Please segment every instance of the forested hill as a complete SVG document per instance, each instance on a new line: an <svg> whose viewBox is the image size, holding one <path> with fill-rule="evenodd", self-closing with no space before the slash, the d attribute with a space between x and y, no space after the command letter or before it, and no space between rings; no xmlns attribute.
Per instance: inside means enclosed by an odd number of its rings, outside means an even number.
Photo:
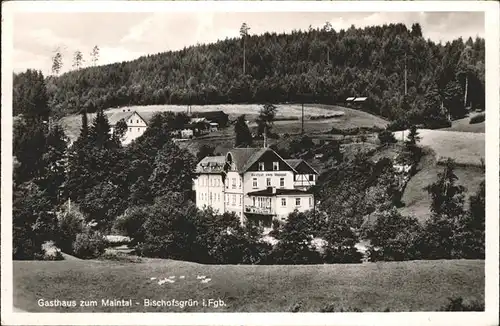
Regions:
<svg viewBox="0 0 500 326"><path fill-rule="evenodd" d="M60 116L78 112L82 109L92 112L98 109L128 105L171 104L202 104L284 102L299 102L339 103L351 96L366 96L371 100L369 110L393 120L411 111L414 115L441 114L443 104L451 110L462 110L463 106L484 107L485 41L480 38L464 40L458 39L446 44L437 44L425 38L425 33L417 23L408 29L403 23L359 29L352 27L347 30L335 31L327 25L323 28L282 34L271 33L245 36L246 71L243 75L243 38L228 39L211 44L194 46L178 51L149 55L130 62L84 68L47 79L47 91L52 112ZM22 75L14 75L14 113L22 113L16 103L16 90L26 79ZM408 99L403 102L405 53L408 72ZM468 95L466 104L463 97L466 87ZM64 58L66 64L70 64L71 58ZM301 99L300 94L308 95Z"/></svg>

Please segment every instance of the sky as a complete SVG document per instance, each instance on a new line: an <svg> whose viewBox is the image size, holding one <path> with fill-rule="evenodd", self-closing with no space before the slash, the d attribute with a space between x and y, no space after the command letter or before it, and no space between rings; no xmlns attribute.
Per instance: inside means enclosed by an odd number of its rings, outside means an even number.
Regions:
<svg viewBox="0 0 500 326"><path fill-rule="evenodd" d="M89 12L85 13L49 13L15 13L13 19L13 68L16 73L30 68L42 70L44 74L50 74L51 60L57 47L61 48L63 56L63 72L71 69L73 52L80 50L83 54L86 66L90 64L90 53L96 44L100 49L99 64L104 64L132 60L144 55L179 49L199 43L208 43L227 38L238 37L241 24L245 21L250 28L249 34L261 34L265 32L289 32L295 29L307 30L310 25L315 28L330 22L335 30L346 29L353 25L360 27L393 23L404 23L409 27L416 22L420 23L425 37L437 42L445 42L460 37L485 37L484 14L480 12L336 12L265 12L261 13L241 12L205 12L145 12L133 13L129 12L115 13L108 12L96 13Z"/></svg>

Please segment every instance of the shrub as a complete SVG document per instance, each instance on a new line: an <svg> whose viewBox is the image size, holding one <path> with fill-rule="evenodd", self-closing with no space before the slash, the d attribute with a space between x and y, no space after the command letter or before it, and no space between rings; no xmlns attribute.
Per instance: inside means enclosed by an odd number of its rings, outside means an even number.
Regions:
<svg viewBox="0 0 500 326"><path fill-rule="evenodd" d="M386 129L381 131L378 134L378 138L381 144L384 145L394 143L398 142L397 141L395 138L393 133L389 130Z"/></svg>
<svg viewBox="0 0 500 326"><path fill-rule="evenodd" d="M422 229L417 219L403 216L394 208L388 211L378 212L375 215L375 222L365 231L367 239L371 241L368 251L369 261L376 261L381 260L388 261L396 261L416 259L420 257L419 246L420 248L420 238Z"/></svg>
<svg viewBox="0 0 500 326"><path fill-rule="evenodd" d="M387 130L394 131L399 131L408 129L410 125L409 122L405 119L398 119L391 122L387 125Z"/></svg>
<svg viewBox="0 0 500 326"><path fill-rule="evenodd" d="M143 225L150 213L148 207L133 207L126 210L125 213L117 218L114 223L113 228L124 235L131 238L130 244L134 245L140 242L144 242L145 232Z"/></svg>
<svg viewBox="0 0 500 326"><path fill-rule="evenodd" d="M75 241L73 244L73 253L76 257L84 259L89 259L96 258L103 254L105 250L106 246L106 242L103 236L100 232L86 230L82 233L77 234Z"/></svg>
<svg viewBox="0 0 500 326"><path fill-rule="evenodd" d="M438 129L451 127L452 124L451 121L444 117L439 117L441 118L436 118L430 119L424 122L423 124L424 128L431 129Z"/></svg>
<svg viewBox="0 0 500 326"><path fill-rule="evenodd" d="M295 212L290 213L286 222L279 230L277 236L279 241L272 251L272 258L275 263L280 264L315 264L321 262L321 257L314 245L311 244L312 236L311 237L312 232L310 223L307 218L306 214L295 211Z"/></svg>
<svg viewBox="0 0 500 326"><path fill-rule="evenodd" d="M84 227L82 218L74 212L68 212L60 217L58 222L60 235L57 244L63 252L70 254L73 252L73 244L76 239L77 234L82 233Z"/></svg>
<svg viewBox="0 0 500 326"><path fill-rule="evenodd" d="M42 260L49 261L55 261L64 260L60 249L56 247L54 242L52 241L46 241L42 246L40 254L35 255L35 258Z"/></svg>
<svg viewBox="0 0 500 326"><path fill-rule="evenodd" d="M474 124L482 122L486 121L485 120L485 115L484 113L482 114L476 115L470 118L469 124Z"/></svg>
<svg viewBox="0 0 500 326"><path fill-rule="evenodd" d="M448 298L448 303L442 306L440 310L441 311L485 311L484 304L476 300L473 300L465 303L462 297L455 297L453 298Z"/></svg>

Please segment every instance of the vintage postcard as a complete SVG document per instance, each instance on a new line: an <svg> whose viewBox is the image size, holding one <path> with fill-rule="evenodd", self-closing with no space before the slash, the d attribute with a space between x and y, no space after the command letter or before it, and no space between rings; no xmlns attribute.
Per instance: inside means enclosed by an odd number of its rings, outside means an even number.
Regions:
<svg viewBox="0 0 500 326"><path fill-rule="evenodd" d="M455 325L498 325L499 253L499 4L491 1L314 2L252 1L176 2L108 1L16 1L2 3L2 244L2 324L9 325Z"/></svg>

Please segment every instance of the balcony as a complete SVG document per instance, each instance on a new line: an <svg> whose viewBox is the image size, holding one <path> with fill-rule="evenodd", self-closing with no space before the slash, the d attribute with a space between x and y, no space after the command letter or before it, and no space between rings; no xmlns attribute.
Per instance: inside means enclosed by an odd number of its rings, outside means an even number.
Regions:
<svg viewBox="0 0 500 326"><path fill-rule="evenodd" d="M263 215L274 215L274 213L271 207L270 206L266 207L259 207L251 205L245 205L245 213L249 213Z"/></svg>

